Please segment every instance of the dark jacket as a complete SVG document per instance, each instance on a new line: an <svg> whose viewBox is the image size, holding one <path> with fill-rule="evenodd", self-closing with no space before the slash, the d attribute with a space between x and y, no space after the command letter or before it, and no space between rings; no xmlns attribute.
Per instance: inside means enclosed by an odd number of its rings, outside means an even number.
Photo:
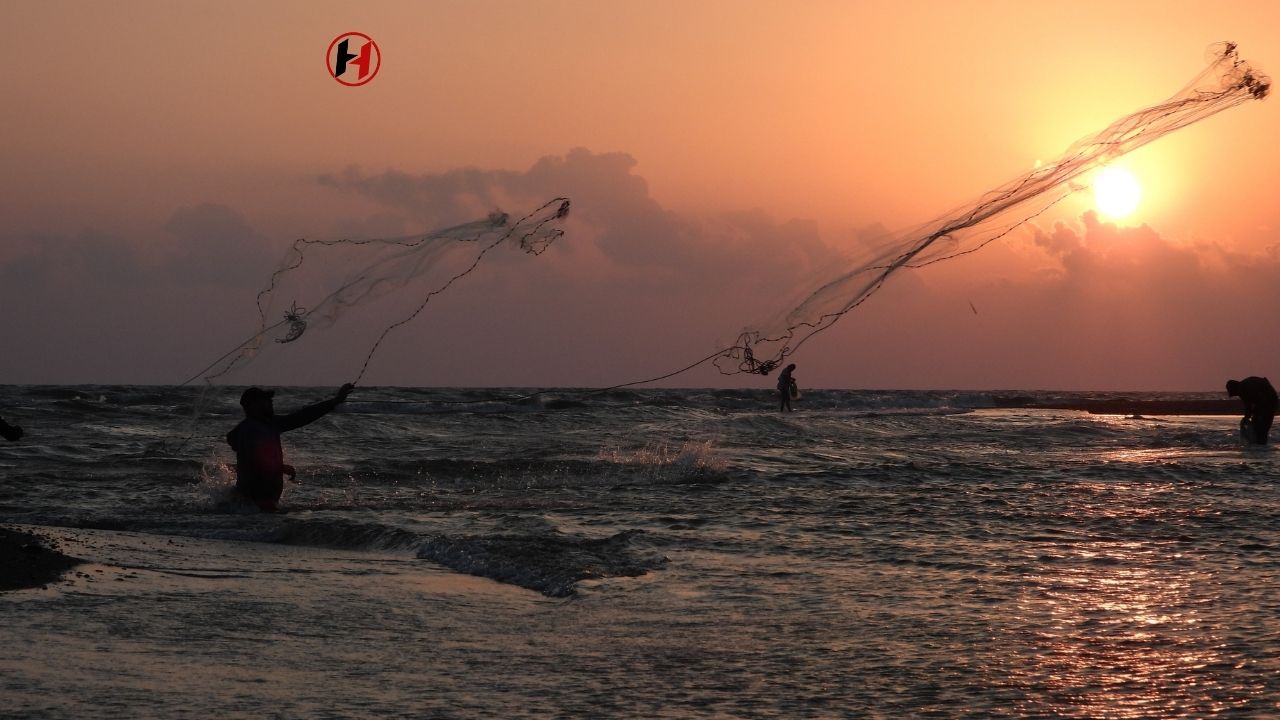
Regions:
<svg viewBox="0 0 1280 720"><path fill-rule="evenodd" d="M236 453L237 488L250 498L278 499L283 489L283 472L284 462L280 439L281 434L304 426L318 419L335 408L339 404L335 398L310 405L284 416L276 416L266 419L247 417L226 435L227 442Z"/></svg>
<svg viewBox="0 0 1280 720"><path fill-rule="evenodd" d="M1274 416L1277 408L1278 399L1276 390L1266 378L1262 377L1250 376L1241 381L1238 388L1238 394L1244 404L1244 418L1253 419L1255 415L1263 415Z"/></svg>
<svg viewBox="0 0 1280 720"><path fill-rule="evenodd" d="M792 376L792 371L784 369L779 375L777 381L777 388L781 393L790 394L796 382Z"/></svg>

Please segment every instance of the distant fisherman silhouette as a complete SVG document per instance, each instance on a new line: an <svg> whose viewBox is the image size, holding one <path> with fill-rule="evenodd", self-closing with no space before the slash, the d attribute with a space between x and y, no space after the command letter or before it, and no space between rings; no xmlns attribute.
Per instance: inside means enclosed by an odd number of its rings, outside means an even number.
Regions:
<svg viewBox="0 0 1280 720"><path fill-rule="evenodd" d="M1241 421L1242 435L1251 435L1246 439L1255 444L1264 445L1268 443L1268 437L1278 405L1277 392L1265 377L1250 376L1241 381L1229 380L1226 384L1227 395L1240 397L1244 404L1244 416Z"/></svg>
<svg viewBox="0 0 1280 720"><path fill-rule="evenodd" d="M798 387L792 373L796 367L794 363L789 365L780 372L777 382L777 387L780 398L780 412L788 412L792 411L791 400L798 392Z"/></svg>
<svg viewBox="0 0 1280 720"><path fill-rule="evenodd" d="M0 436L9 441L16 441L22 438L24 433L21 427L9 424L0 417Z"/></svg>
<svg viewBox="0 0 1280 720"><path fill-rule="evenodd" d="M264 511L277 512L285 475L291 480L296 476L295 468L284 463L280 439L282 433L302 427L320 418L344 402L354 386L345 383L332 399L313 404L281 417L274 415L273 399L274 391L254 387L245 390L239 401L247 417L226 435L227 443L236 451L237 489Z"/></svg>

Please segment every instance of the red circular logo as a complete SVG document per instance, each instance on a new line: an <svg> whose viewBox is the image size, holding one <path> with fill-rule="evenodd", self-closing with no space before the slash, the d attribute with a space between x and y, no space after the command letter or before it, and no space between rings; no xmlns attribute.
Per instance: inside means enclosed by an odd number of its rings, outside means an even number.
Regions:
<svg viewBox="0 0 1280 720"><path fill-rule="evenodd" d="M347 32L336 37L331 43L326 54L326 62L329 74L340 83L347 86L361 86L372 80L380 68L381 54L377 45L368 35L358 32Z"/></svg>

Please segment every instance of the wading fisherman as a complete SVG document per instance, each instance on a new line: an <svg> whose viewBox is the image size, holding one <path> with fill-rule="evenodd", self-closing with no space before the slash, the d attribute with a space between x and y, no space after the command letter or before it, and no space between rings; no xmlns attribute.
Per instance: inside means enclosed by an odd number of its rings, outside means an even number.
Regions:
<svg viewBox="0 0 1280 720"><path fill-rule="evenodd" d="M793 363L787 366L780 373L777 382L777 387L780 398L780 412L788 412L792 411L791 402L798 392L798 387L796 381L792 376L792 373L797 366Z"/></svg>
<svg viewBox="0 0 1280 720"><path fill-rule="evenodd" d="M281 417L274 415L273 400L274 391L251 387L243 392L240 401L246 417L225 436L228 443L236 453L237 489L265 512L277 512L285 475L291 480L296 476L295 468L284 463L280 437L282 433L302 427L320 418L344 402L354 386L349 383L342 386L332 399L313 404Z"/></svg>

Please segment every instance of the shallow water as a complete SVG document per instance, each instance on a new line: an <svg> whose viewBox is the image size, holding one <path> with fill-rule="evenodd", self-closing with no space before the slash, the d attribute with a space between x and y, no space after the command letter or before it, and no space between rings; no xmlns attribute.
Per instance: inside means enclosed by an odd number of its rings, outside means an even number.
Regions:
<svg viewBox="0 0 1280 720"><path fill-rule="evenodd" d="M1121 418L1066 411L999 410L981 393L807 391L796 414L778 415L765 391L646 391L593 395L563 391L524 400L517 391L362 389L346 410L286 436L286 454L302 481L285 493L286 515L264 516L229 501L229 453L219 439L239 415L232 392L189 428L189 389L127 387L4 388L5 417L27 426L29 439L0 447L0 521L63 528L111 579L0 596L0 642L25 650L1 660L5 695L25 701L28 716L71 717L121 706L140 716L212 715L518 717L1259 717L1280 714L1280 566L1278 464L1271 449L1241 448L1232 417ZM319 391L283 389L276 399L282 410L325 396Z"/></svg>

